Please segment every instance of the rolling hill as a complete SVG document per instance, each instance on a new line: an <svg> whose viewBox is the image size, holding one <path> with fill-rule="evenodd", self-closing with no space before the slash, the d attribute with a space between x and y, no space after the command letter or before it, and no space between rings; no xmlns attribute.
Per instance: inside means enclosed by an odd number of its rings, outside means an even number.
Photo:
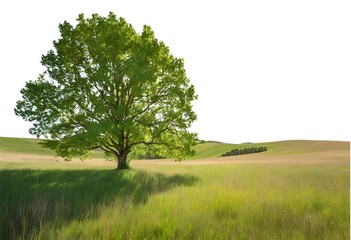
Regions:
<svg viewBox="0 0 351 240"><path fill-rule="evenodd" d="M215 158L226 152L236 148L240 149L254 147L267 147L268 151L260 154L270 155L273 154L283 154L287 155L308 153L315 152L319 152L345 150L350 149L350 142L334 141L297 140L286 140L288 141L283 141L260 143L254 143L234 144L209 141L200 143L194 147L196 153L191 159ZM43 155L54 156L55 152L45 148L39 145L40 139L14 138L0 137L0 152L5 153L27 154L38 155ZM102 154L98 153L94 157L102 157Z"/></svg>

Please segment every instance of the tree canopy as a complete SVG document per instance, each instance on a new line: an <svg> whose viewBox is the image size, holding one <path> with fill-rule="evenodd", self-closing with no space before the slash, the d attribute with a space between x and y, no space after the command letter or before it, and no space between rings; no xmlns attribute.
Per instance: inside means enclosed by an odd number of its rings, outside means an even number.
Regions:
<svg viewBox="0 0 351 240"><path fill-rule="evenodd" d="M42 56L41 63L47 69L36 80L27 82L21 92L23 99L16 103L15 114L34 124L29 130L31 134L48 138L42 142L44 146L56 150L57 154L68 159L76 156L87 157L90 150L100 148L108 155L116 157L120 169L128 167L127 155L131 152L145 153L150 147L156 154L177 159L181 159L194 153L191 148L195 143L196 134L187 130L196 119L196 115L192 109L191 102L197 98L194 88L187 78L183 59L174 57L164 43L156 39L153 30L148 26L144 26L142 32L138 32L122 18L118 18L111 12L106 18L93 13L92 18L85 18L82 13L78 16L76 27L66 21L58 26L62 37L53 42L54 49Z"/></svg>

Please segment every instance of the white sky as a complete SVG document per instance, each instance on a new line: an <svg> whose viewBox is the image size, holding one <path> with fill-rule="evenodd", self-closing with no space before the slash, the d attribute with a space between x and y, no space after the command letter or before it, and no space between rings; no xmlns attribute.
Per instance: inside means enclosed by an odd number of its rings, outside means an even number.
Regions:
<svg viewBox="0 0 351 240"><path fill-rule="evenodd" d="M351 140L350 94L351 66L351 2L335 0L301 0L287 1L283 0L197 1L178 0L142 1L73 0L31 1L0 1L0 78L0 136L29 137L28 129L31 125L15 115L13 109L17 100L22 97L19 92L27 80L34 80L44 70L40 63L40 57L52 48L52 41L59 37L58 24L66 20L74 24L79 13L84 13L87 18L94 12L105 16L111 11L124 18L140 32L144 24L149 25L155 31L156 37L170 47L172 53L177 57L184 58L187 74L195 88L199 98L194 104L194 109L198 115L198 119L191 129L198 132L200 139L237 143L244 142L258 142L293 139Z"/></svg>

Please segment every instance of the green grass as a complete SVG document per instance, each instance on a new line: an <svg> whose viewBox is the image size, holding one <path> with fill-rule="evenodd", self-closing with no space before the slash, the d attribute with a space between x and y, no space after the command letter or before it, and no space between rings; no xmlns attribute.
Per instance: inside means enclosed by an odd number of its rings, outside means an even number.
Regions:
<svg viewBox="0 0 351 240"><path fill-rule="evenodd" d="M54 155L56 154L52 151L48 149L44 148L38 144L41 140L37 139L15 138L0 137L0 152L9 153L22 153L26 154L47 155Z"/></svg>
<svg viewBox="0 0 351 240"><path fill-rule="evenodd" d="M60 228L72 222L95 218L100 215L100 210L105 206L116 204L120 206L129 205L135 206L146 203L150 195L156 194L163 191L166 191L177 186L188 185L193 185L197 180L194 176L188 175L178 175L166 176L160 173L150 173L134 170L117 172L113 170L71 170L67 171L59 170L2 170L0 173L0 193L1 197L0 202L1 209L0 220L0 239L7 238L25 238L30 237L37 238L50 239L54 236L46 236L44 230L48 227Z"/></svg>
<svg viewBox="0 0 351 240"><path fill-rule="evenodd" d="M0 174L1 238L61 239L234 239L349 239L350 212L349 183L350 176L349 167L337 165L296 165L252 164L248 165L193 166L155 166L117 172L113 170L1 170Z"/></svg>
<svg viewBox="0 0 351 240"><path fill-rule="evenodd" d="M189 159L200 159L204 158L217 157L224 153L225 152L235 148L235 145L233 144L219 143L214 143L208 142L210 143L202 143L195 146L194 149L196 152L195 156L194 156Z"/></svg>
<svg viewBox="0 0 351 240"><path fill-rule="evenodd" d="M40 139L20 138L0 137L0 153L5 153L26 154L30 154L41 155L54 156L57 154L52 150L48 149L41 146L39 143L42 140ZM104 156L103 152L99 150L94 150L96 151L93 151L92 157L96 157L103 158Z"/></svg>
<svg viewBox="0 0 351 240"><path fill-rule="evenodd" d="M152 164L143 164L137 161L132 162L133 169L120 171L111 170L116 166L101 166L93 169L89 166L59 162L50 164L37 162L11 165L0 165L0 239L350 239L350 166L347 159L342 163L338 160L333 163L323 161L311 163L261 163L212 165ZM300 141L286 141L266 144L272 156L288 154L300 154L326 150L332 143L319 143ZM230 146L218 145L203 145L200 154L212 156ZM332 148L338 149L340 142Z"/></svg>

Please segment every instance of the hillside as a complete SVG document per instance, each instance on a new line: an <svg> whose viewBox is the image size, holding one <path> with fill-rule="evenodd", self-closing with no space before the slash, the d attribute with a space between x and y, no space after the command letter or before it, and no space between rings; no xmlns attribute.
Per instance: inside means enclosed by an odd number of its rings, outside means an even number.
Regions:
<svg viewBox="0 0 351 240"><path fill-rule="evenodd" d="M256 143L234 144L215 142L212 141L208 142L200 143L194 147L196 154L189 159L194 159L215 158L226 152L236 148L241 149L255 147L267 147L268 151L260 154L269 155L283 154L285 155L309 153L313 152L338 151L350 149L350 142L332 141L323 141L301 140L290 140L286 141L282 141L262 143ZM29 154L38 155L47 155L52 156L56 154L54 152L39 145L40 139L12 138L0 137L0 152L3 153ZM95 157L102 157L102 153L94 154Z"/></svg>
<svg viewBox="0 0 351 240"><path fill-rule="evenodd" d="M237 148L239 149L255 147L267 147L268 151L260 154L271 155L282 154L287 155L296 154L300 154L316 152L334 151L349 150L350 148L350 142L336 141L327 141L305 140L289 140L283 141L261 143L241 144L232 144L222 143L208 142L199 144L194 148L197 153L190 159L212 158L219 157L223 153L231 150Z"/></svg>
<svg viewBox="0 0 351 240"><path fill-rule="evenodd" d="M54 155L56 154L52 151L48 149L44 148L38 144L41 141L38 139L18 138L0 137L0 152L7 153L16 153L25 154L46 155Z"/></svg>

